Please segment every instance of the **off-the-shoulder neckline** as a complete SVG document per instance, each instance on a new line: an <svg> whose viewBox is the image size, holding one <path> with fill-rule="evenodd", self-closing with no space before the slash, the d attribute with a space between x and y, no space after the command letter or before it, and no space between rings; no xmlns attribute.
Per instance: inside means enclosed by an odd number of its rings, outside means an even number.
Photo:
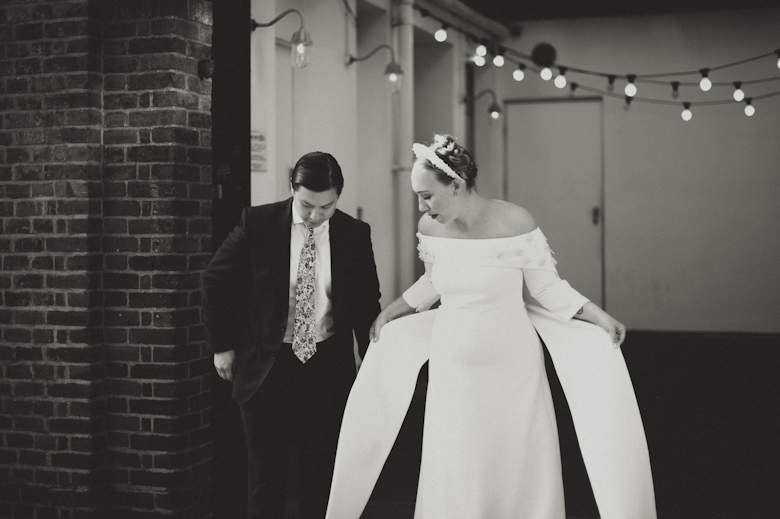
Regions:
<svg viewBox="0 0 780 519"><path fill-rule="evenodd" d="M437 239L459 241L480 241L503 240L515 239L527 236L538 231L541 232L538 226L531 231L518 235L505 237L487 238L458 238L442 237L427 235L417 232L417 236L419 237Z"/></svg>

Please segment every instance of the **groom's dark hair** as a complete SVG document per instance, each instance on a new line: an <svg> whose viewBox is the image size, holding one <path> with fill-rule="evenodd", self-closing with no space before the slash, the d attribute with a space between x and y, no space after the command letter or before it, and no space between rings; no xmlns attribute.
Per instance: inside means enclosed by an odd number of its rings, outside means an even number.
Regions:
<svg viewBox="0 0 780 519"><path fill-rule="evenodd" d="M291 187L295 191L301 186L315 192L321 192L326 191L332 188L336 189L338 195L340 195L343 188L344 182L342 171L338 163L334 157L328 153L316 151L305 154L298 160L292 171L290 181Z"/></svg>

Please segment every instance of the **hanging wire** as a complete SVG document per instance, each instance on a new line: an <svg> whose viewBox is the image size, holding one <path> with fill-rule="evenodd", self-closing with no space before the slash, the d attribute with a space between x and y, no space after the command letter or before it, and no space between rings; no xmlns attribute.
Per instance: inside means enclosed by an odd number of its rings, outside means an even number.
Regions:
<svg viewBox="0 0 780 519"><path fill-rule="evenodd" d="M594 76L606 79L613 85L616 79L628 80L628 76L632 76L635 83L641 83L667 86L671 84L675 90L682 86L699 86L699 81L691 81L687 82L675 81L671 82L659 80L654 78L686 76L691 75L701 76L702 69L688 71L647 74L617 74L590 70L556 63L555 67L563 68L568 72ZM541 69L535 66L532 56L512 48L490 42L473 34L462 27L450 25L447 21L426 10L414 4L413 8L417 10L425 17L429 17L441 23L448 23L448 28L460 33L474 43L479 43L503 50L506 61L515 65L523 65L525 70L540 73ZM709 72L730 68L776 55L780 56L780 49L764 54L717 66L708 68ZM624 95L609 91L586 86L576 82L576 89L615 98L624 99ZM670 106L680 106L680 100L671 101L649 98L642 98L632 97L631 102L639 102ZM742 80L741 85L750 85L776 81L780 81L780 76L771 77L749 80ZM723 100L699 101L691 103L700 106L734 104L734 99ZM780 95L779 91L756 96L752 96L752 100L760 100ZM713 86L734 88L734 81L712 82Z"/></svg>
<svg viewBox="0 0 780 519"><path fill-rule="evenodd" d="M701 69L676 72L664 72L653 74L631 74L636 77L635 82L640 83L662 85L669 85L667 81L659 81L653 78L701 75ZM556 63L557 67L564 66L570 72L589 75L609 79L628 79L628 74L617 74L592 70ZM776 55L778 51L772 51L753 57L709 68L710 72L734 67ZM513 56L523 61L533 63L533 57L518 50L502 46L506 56ZM463 28L459 26L448 25L449 28L467 37L472 41L486 43L483 38L479 38ZM441 23L448 23L444 19L437 16L427 9L414 5L414 9L418 10L423 16L431 18ZM743 81L744 85L754 84L780 80L780 76ZM726 82L712 82L713 86L734 86L732 81ZM679 86L698 86L699 82L688 82L680 81Z"/></svg>
<svg viewBox="0 0 780 519"><path fill-rule="evenodd" d="M343 3L348 14L352 19L353 23L357 24L358 19L357 16L350 5L348 1L349 0L342 0Z"/></svg>
<svg viewBox="0 0 780 519"><path fill-rule="evenodd" d="M587 86L577 83L577 90L580 90L619 99L623 99L626 97L622 94ZM679 106L682 101L674 100L663 100L650 98L636 97L632 97L632 102L638 102L670 106ZM733 98L725 100L717 100L692 102L691 104L697 106L719 105L734 104L735 102ZM780 95L780 91L778 91L752 97L753 101L774 97ZM539 74L541 69L534 66L527 66L526 69ZM691 83L695 86L699 83ZM668 83L660 82L662 85ZM776 80L780 78L770 78ZM733 87L733 83L729 83ZM743 85L747 82L742 82Z"/></svg>

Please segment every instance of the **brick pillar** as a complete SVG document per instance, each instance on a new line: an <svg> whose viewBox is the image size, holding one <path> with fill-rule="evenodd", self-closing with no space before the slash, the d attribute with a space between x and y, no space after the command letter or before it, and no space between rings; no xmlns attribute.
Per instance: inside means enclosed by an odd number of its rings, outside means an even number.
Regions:
<svg viewBox="0 0 780 519"><path fill-rule="evenodd" d="M0 517L190 517L203 515L209 444L207 409L209 356L205 353L198 286L200 272L210 256L210 81L197 78L197 62L210 53L211 3L203 0L68 0L34 3L24 0L6 0L0 7L0 262L0 362Z"/></svg>
<svg viewBox="0 0 780 519"><path fill-rule="evenodd" d="M87 1L37 3L6 1L0 9L0 108L3 120L0 135L0 213L2 220L0 289L2 296L0 310L2 375L0 394L2 399L0 459L0 517L56 517L58 510L71 510L86 518L100 507L100 493L94 489L102 477L105 436L103 430L104 408L100 293L101 129L100 21Z"/></svg>
<svg viewBox="0 0 780 519"><path fill-rule="evenodd" d="M211 37L211 3L196 0L156 1L120 0L107 5L104 45L104 83L103 248L105 263L103 272L107 409L107 454L112 483L111 502L126 512L115 517L145 517L178 512L177 517L204 510L203 499L210 439L207 427L209 357L205 351L199 292L200 273L210 257L211 153L210 80L200 80L197 73L199 59L209 58Z"/></svg>

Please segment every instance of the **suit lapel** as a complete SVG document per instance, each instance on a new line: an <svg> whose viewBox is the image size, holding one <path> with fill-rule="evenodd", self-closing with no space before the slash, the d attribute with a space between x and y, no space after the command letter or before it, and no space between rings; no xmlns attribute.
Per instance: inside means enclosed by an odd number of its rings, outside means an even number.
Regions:
<svg viewBox="0 0 780 519"><path fill-rule="evenodd" d="M338 210L330 220L330 227L329 231L330 239L331 263L331 297L333 308L334 324L338 326L338 316L341 309L341 300L342 290L345 285L347 262L346 254L348 254L347 239L346 231Z"/></svg>
<svg viewBox="0 0 780 519"><path fill-rule="evenodd" d="M276 284L276 300L285 305L288 305L289 295L290 263L290 250L292 215L292 197L285 204L281 204L282 211L279 214L274 225L272 236L271 249L271 271L278 273Z"/></svg>

